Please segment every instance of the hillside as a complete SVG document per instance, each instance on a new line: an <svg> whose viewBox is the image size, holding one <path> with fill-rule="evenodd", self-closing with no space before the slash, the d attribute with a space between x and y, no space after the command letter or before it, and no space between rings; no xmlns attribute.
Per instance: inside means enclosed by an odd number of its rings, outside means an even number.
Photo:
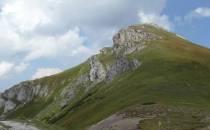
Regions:
<svg viewBox="0 0 210 130"><path fill-rule="evenodd" d="M210 129L210 50L192 43L174 34L152 25L134 25L121 29L113 38L113 47L107 47L101 50L100 53L91 57L85 62L75 67L56 75L43 78L32 81L25 81L5 91L0 97L0 111L2 119L19 119L24 120L31 119L40 126L44 126L44 129L60 129L81 130L86 129L90 130L109 129L117 129L124 130L133 129L152 130L160 128L162 129L185 130L205 130Z"/></svg>

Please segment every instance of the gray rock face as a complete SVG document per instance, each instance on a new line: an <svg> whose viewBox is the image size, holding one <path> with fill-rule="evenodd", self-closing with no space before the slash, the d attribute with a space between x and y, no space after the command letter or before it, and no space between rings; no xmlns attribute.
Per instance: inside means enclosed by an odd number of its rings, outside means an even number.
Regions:
<svg viewBox="0 0 210 130"><path fill-rule="evenodd" d="M131 27L127 27L127 28L122 29L113 37L114 47L114 52L117 54L122 53L126 55L127 54L129 54L135 51L138 51L144 49L146 47L145 42L158 39L161 38L156 35L149 32L144 31L144 29L142 28L135 29Z"/></svg>
<svg viewBox="0 0 210 130"><path fill-rule="evenodd" d="M6 100L4 107L5 105L4 109L4 113L5 113L14 109L15 109L16 105L15 103L10 100L8 100L7 102Z"/></svg>
<svg viewBox="0 0 210 130"><path fill-rule="evenodd" d="M77 78L76 83L76 85L80 85L85 86L88 81L90 81L89 75L91 74L85 73L87 74L83 74Z"/></svg>
<svg viewBox="0 0 210 130"><path fill-rule="evenodd" d="M124 57L120 57L122 58L118 58L114 64L112 65L111 66L108 70L106 77L107 80L111 80L116 76L126 71L134 69L140 66L140 62L138 60L134 59L130 61L126 58Z"/></svg>
<svg viewBox="0 0 210 130"><path fill-rule="evenodd" d="M61 94L61 96L64 98L61 100L60 107L62 108L66 106L75 96L76 94L74 88L70 87L65 89L64 89Z"/></svg>
<svg viewBox="0 0 210 130"><path fill-rule="evenodd" d="M114 45L115 44L123 45L128 42L134 43L132 42L138 42L147 41L154 40L158 37L157 36L151 33L144 31L142 27L142 29L135 29L130 27L126 27L128 28L121 29L113 38Z"/></svg>
<svg viewBox="0 0 210 130"><path fill-rule="evenodd" d="M144 29L135 29L130 27L120 30L113 38L114 46L115 47L111 48L106 47L101 50L100 49L100 54L105 55L109 53L117 55L116 56L116 62L111 65L103 65L100 61L100 60L97 56L97 55L90 58L90 64L91 70L90 68L89 77L88 75L84 75L80 76L77 80L77 85L80 84L84 84L88 81L95 82L93 83L98 83L105 80L111 80L117 75L129 70L134 69L140 66L140 62L136 59L128 60L126 57L126 55L131 53L135 51L139 51L145 48L146 47L145 43L148 41L154 40L159 38L157 35L144 31ZM123 55L120 54L122 53Z"/></svg>
<svg viewBox="0 0 210 130"><path fill-rule="evenodd" d="M103 81L109 81L113 80L113 78L122 73L126 71L138 68L140 66L140 62L139 61L135 59L129 60L125 57L123 57L116 59L116 62L114 63L109 67L105 69L104 65L102 64L97 56L94 56L89 59L91 69L90 69L89 73L86 73L81 75L72 83L68 85L69 86L65 88L60 95L62 98L60 105L61 109L62 108L69 104L74 97L76 96L77 92L77 87L80 86L87 87L86 89L88 90L89 88L87 86L95 85L96 84ZM88 83L90 82L91 84Z"/></svg>
<svg viewBox="0 0 210 130"><path fill-rule="evenodd" d="M68 85L62 92L60 96L62 97L61 104L60 102L60 107L62 108L69 104L74 97L76 96L77 92L77 87L80 86L87 87L86 89L88 90L89 89L87 86L91 87L90 86L98 83L104 81L109 81L113 80L113 78L122 73L126 71L138 68L140 65L140 63L137 59L129 60L125 57L123 57L116 59L116 62L109 67L105 69L103 64L100 61L97 56L92 56L94 57L90 58L90 65L91 69L90 69L89 73L79 76L73 83ZM87 82L91 82L91 84L90 84Z"/></svg>
<svg viewBox="0 0 210 130"><path fill-rule="evenodd" d="M5 105L5 101L0 95L0 108L4 107Z"/></svg>
<svg viewBox="0 0 210 130"><path fill-rule="evenodd" d="M5 113L12 110L16 108L17 105L21 105L30 102L35 97L43 97L48 95L48 87L39 85L40 84L35 84L32 82L23 82L19 84L5 91L5 92L1 94L0 103L0 108L4 107L4 113Z"/></svg>
<svg viewBox="0 0 210 130"><path fill-rule="evenodd" d="M10 89L5 91L2 96L6 99L11 99L9 100L15 99L20 102L27 102L32 100L34 96L37 96L42 97L47 96L48 92L48 87L46 86L42 86L39 84L34 84L31 82L25 82L21 83L15 86Z"/></svg>
<svg viewBox="0 0 210 130"><path fill-rule="evenodd" d="M98 60L97 56L94 56L90 58L90 63L91 69L89 74L90 80L90 81L95 82L100 82L104 80L106 76L106 72L105 68L104 68L102 63Z"/></svg>

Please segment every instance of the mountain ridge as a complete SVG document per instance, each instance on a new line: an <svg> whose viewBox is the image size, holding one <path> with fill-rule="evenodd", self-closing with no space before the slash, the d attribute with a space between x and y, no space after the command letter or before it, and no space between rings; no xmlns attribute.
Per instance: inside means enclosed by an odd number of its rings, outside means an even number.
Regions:
<svg viewBox="0 0 210 130"><path fill-rule="evenodd" d="M117 125L122 129L119 124L123 122L129 122L117 114L119 112L126 114L122 111L130 106L137 105L136 111L146 109L150 110L151 116L158 116L165 113L174 114L174 111L168 113L168 109L177 109L174 104L179 105L185 111L190 108L201 106L199 109L204 109L210 107L207 103L210 99L210 83L208 78L210 70L210 52L208 48L203 48L162 29L151 25L134 25L121 29L113 38L113 47L103 48L100 53L93 56L83 63L73 68L56 75L30 81L23 82L7 90L1 94L0 103L2 118L12 119L16 118L33 119L39 120L48 124L54 124L69 129L86 129L84 128L97 129L102 126L91 126L100 121L104 124L103 119L108 118L108 122L114 118L110 115L115 115L118 121ZM140 117L139 114L137 120L132 119L135 123L131 127L135 129L141 129L133 126L141 125L140 118L149 118L143 113ZM113 127L116 122L105 126ZM143 126L148 129L151 129L143 122ZM191 129L189 120L189 126L186 126L186 129ZM193 113L187 112L185 114L188 116ZM207 123L203 123L201 127L205 127ZM195 116L199 110L195 109ZM154 112L157 108L161 111ZM153 127L158 127L156 123ZM192 101L193 97L197 100ZM124 129L129 126L125 125ZM181 111L179 113L184 114Z"/></svg>

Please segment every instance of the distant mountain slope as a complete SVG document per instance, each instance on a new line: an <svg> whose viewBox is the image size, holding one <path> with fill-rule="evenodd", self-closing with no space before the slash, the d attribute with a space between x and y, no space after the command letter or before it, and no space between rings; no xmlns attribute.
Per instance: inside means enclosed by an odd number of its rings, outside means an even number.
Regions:
<svg viewBox="0 0 210 130"><path fill-rule="evenodd" d="M105 129L139 129L152 130L157 129L190 130L194 129L205 130L210 128L210 60L210 50L192 43L174 34L152 25L133 25L119 31L113 38L114 46L102 49L100 53L91 57L85 62L73 68L56 75L43 78L32 81L27 81L19 84L13 87L1 94L0 103L2 118L13 119L31 119L38 120L47 124L60 126L64 128L73 130L88 129L92 130Z"/></svg>

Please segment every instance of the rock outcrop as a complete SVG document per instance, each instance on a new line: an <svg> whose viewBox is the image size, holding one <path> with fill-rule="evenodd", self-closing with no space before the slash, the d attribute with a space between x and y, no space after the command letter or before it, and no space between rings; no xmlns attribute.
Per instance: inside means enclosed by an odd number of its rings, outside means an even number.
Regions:
<svg viewBox="0 0 210 130"><path fill-rule="evenodd" d="M8 112L14 109L15 109L16 105L17 106L13 101L9 100L7 100L4 105L4 113Z"/></svg>
<svg viewBox="0 0 210 130"><path fill-rule="evenodd" d="M5 105L5 101L1 96L0 98L0 108L3 108Z"/></svg>
<svg viewBox="0 0 210 130"><path fill-rule="evenodd" d="M90 81L95 82L100 82L104 80L106 76L106 71L103 65L99 60L97 56L94 56L90 58L90 65L91 67L89 75L90 77Z"/></svg>
<svg viewBox="0 0 210 130"><path fill-rule="evenodd" d="M129 54L135 51L139 51L145 48L146 46L146 42L162 38L152 33L148 32L144 30L144 26L143 26L140 28L128 27L120 30L117 34L115 34L113 38L114 48L114 52L117 54L125 54L123 55Z"/></svg>
<svg viewBox="0 0 210 130"><path fill-rule="evenodd" d="M145 31L144 26L139 27L135 29L135 26L131 26L120 30L117 34L114 35L113 40L114 45L113 48L103 48L100 52L100 53L105 55L113 52L116 58L114 63L105 69L105 65L102 64L97 57L97 56L92 57L90 61L91 68L90 75L90 80L93 81L97 81L99 82L104 80L104 79L108 80L112 80L115 76L124 72L130 70L134 69L140 66L140 62L136 59L129 60L126 56L127 55L132 53L136 51L140 51L144 49L147 45L145 44L150 41L161 39L161 37L157 35L147 31Z"/></svg>
<svg viewBox="0 0 210 130"><path fill-rule="evenodd" d="M48 87L46 86L42 86L39 84L37 84L32 81L26 81L28 82L23 82L7 90L3 93L1 94L0 99L0 108L2 108L4 109L4 113L8 112L15 109L16 107L27 103L31 101L36 97L44 97L48 95Z"/></svg>
<svg viewBox="0 0 210 130"><path fill-rule="evenodd" d="M109 81L113 79L116 76L126 71L138 68L140 66L140 62L139 61L135 59L131 60L126 59L128 58L122 57L120 59L119 57L113 65L111 65L111 66L108 70L106 75L106 79Z"/></svg>
<svg viewBox="0 0 210 130"><path fill-rule="evenodd" d="M68 104L75 96L76 95L75 88L74 89L71 85L70 87L64 89L61 94L60 96L63 97L61 101L60 106L62 108L68 105Z"/></svg>

